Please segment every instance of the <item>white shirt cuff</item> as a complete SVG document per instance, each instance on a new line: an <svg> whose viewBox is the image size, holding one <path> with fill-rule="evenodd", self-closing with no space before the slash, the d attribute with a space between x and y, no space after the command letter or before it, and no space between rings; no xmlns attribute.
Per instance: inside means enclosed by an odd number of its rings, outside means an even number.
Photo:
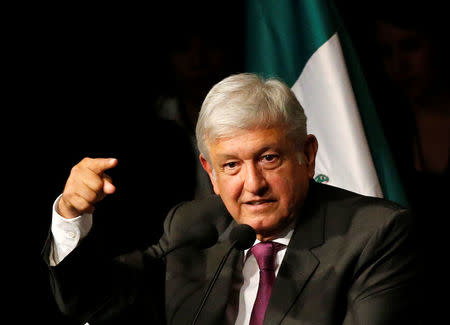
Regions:
<svg viewBox="0 0 450 325"><path fill-rule="evenodd" d="M82 238L86 237L86 236L92 227L92 214L86 213L72 219L68 219L63 217L59 214L57 209L59 200L61 196L61 194L55 201L53 205L51 229L53 240L51 247L50 258L50 265L54 266L61 262L68 254L76 248Z"/></svg>

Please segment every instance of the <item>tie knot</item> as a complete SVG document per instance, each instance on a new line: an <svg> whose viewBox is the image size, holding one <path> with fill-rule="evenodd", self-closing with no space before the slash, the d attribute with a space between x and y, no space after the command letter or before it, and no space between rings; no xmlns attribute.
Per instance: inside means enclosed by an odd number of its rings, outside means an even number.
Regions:
<svg viewBox="0 0 450 325"><path fill-rule="evenodd" d="M255 245L251 248L251 252L255 257L258 264L260 270L275 270L275 257L278 251L282 249L285 245L279 243L268 241L270 242L262 242Z"/></svg>

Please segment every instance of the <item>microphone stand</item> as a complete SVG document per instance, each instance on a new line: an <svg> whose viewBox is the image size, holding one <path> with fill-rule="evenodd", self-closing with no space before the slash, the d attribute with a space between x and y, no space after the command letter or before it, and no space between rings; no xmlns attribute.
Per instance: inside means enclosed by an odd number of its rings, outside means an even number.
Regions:
<svg viewBox="0 0 450 325"><path fill-rule="evenodd" d="M215 283L216 282L219 275L224 266L226 261L238 242L238 240L234 241L229 249L222 259L212 279L209 284L206 292L197 310L194 318L191 324L191 325L195 325L200 314L204 306L206 301L210 294Z"/></svg>

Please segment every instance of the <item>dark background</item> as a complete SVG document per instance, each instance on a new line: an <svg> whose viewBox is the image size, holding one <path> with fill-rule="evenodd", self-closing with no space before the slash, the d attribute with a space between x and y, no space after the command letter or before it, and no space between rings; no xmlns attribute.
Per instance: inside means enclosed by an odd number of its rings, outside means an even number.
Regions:
<svg viewBox="0 0 450 325"><path fill-rule="evenodd" d="M50 227L52 204L63 188L72 166L85 157L117 157L119 165L109 173L118 189L113 198L107 198L97 208L96 223L103 225L109 234L110 249L116 252L144 246L157 241L163 219L170 208L181 201L193 198L193 156L188 141L188 131L171 122L157 119L153 106L159 95L168 92L172 82L167 56L173 51L179 51L185 37L195 30L202 29L206 31L205 36L212 39L217 35L215 29L224 27L217 19L229 19L229 35L237 39L234 43L236 58L234 72L242 71L242 36L243 13L242 7L237 0L235 5L212 6L206 2L188 6L181 3L155 4L129 4L108 2L103 4L57 3L28 6L16 10L17 18L12 22L11 69L10 83L11 95L10 109L4 123L11 126L3 138L8 148L7 168L11 173L10 203L14 217L14 227L25 240L16 241L16 232L7 246L14 258L10 268L14 281L7 296L8 313L16 324L30 322L44 324L76 324L60 314L51 293L46 267L40 255Z"/></svg>
<svg viewBox="0 0 450 325"><path fill-rule="evenodd" d="M10 97L3 123L6 131L3 138L8 150L6 173L13 180L11 188L14 216L15 228L27 238L17 243L17 239L11 240L8 248L20 261L20 268L15 263L9 268L19 279L8 299L14 307L9 310L18 325L22 319L32 319L38 324L72 324L58 312L51 295L45 267L41 260L40 254L50 226L52 203L61 192L71 167L84 157L118 157L119 165L111 174L118 188L115 201L108 197L100 208L98 222L107 223L111 230L111 246L130 248L144 245L156 240L162 218L175 203L192 197L192 176L193 160L187 141L188 131L156 117L153 110L156 99L172 85L167 56L182 43L182 35L189 33L191 26L208 32L204 36L212 39L219 35L216 30L224 29L233 56L228 72L244 72L244 4L240 1L230 1L222 4L203 3L186 5L176 3L147 5L106 2L102 4L60 3L29 5L16 9L8 29L11 44L6 51L12 56L6 63L11 70L5 89ZM375 50L369 29L370 8L360 1L341 1L337 3L360 58L370 86L374 88L378 81Z"/></svg>

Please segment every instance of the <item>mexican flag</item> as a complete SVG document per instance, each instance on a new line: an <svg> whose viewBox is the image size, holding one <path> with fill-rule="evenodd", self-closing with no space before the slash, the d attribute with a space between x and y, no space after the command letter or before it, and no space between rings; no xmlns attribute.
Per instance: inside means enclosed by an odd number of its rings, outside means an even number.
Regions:
<svg viewBox="0 0 450 325"><path fill-rule="evenodd" d="M330 0L247 0L246 70L268 77L278 77L287 83L296 95L304 109L308 119L307 130L318 138L319 148L316 164L315 180L365 195L386 198L408 207L408 203L402 185L382 129L357 57L336 8Z"/></svg>

